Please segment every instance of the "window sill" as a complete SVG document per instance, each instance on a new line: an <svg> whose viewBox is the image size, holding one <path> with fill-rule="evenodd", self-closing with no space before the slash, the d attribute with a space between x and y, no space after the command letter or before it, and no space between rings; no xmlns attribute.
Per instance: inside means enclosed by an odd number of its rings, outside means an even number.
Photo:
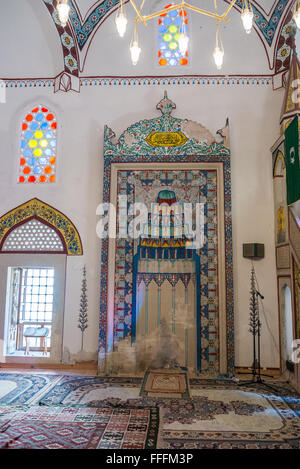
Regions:
<svg viewBox="0 0 300 469"><path fill-rule="evenodd" d="M10 354L6 354L6 357L13 357L32 358L50 358L50 352L46 353L48 354L43 354L43 352L39 351L29 351L29 355L25 355L24 351L20 350Z"/></svg>

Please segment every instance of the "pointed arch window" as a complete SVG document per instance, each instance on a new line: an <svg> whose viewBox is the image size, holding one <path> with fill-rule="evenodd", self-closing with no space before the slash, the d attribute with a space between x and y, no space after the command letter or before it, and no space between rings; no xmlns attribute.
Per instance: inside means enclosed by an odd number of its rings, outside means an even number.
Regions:
<svg viewBox="0 0 300 469"><path fill-rule="evenodd" d="M185 9L179 8L181 9L172 10L159 16L158 21L158 64L163 67L166 66L186 66L189 62L189 51L187 50L183 56L181 53L179 47L179 35L184 32L184 28L186 33L189 36L189 26L187 13ZM164 7L168 8L172 5L169 4Z"/></svg>
<svg viewBox="0 0 300 469"><path fill-rule="evenodd" d="M41 253L45 252L50 253L65 253L65 249L62 241L58 233L50 226L43 223L37 219L34 218L26 223L22 224L13 230L6 238L2 246L2 252L37 252Z"/></svg>
<svg viewBox="0 0 300 469"><path fill-rule="evenodd" d="M0 217L0 254L12 252L32 252L39 253L52 252L63 253L69 255L82 255L83 251L80 236L76 228L71 221L61 212L38 199L34 198L17 207Z"/></svg>
<svg viewBox="0 0 300 469"><path fill-rule="evenodd" d="M56 163L57 141L57 122L54 113L49 110L49 108L42 105L38 105L31 110L25 117L22 123L21 130L21 139L20 150L21 152L19 166L19 183L54 183L56 176Z"/></svg>

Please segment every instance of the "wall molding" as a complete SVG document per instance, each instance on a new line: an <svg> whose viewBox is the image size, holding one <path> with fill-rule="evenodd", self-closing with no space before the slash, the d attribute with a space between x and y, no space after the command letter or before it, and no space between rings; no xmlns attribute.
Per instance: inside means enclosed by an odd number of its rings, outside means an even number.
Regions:
<svg viewBox="0 0 300 469"><path fill-rule="evenodd" d="M152 86L167 85L173 86L177 85L188 86L202 86L206 85L215 86L273 86L273 75L169 75L164 76L106 76L84 77L80 77L80 87L97 86L141 86L148 85ZM10 89L17 88L54 88L55 84L56 78L8 78L1 81L5 83L6 88Z"/></svg>

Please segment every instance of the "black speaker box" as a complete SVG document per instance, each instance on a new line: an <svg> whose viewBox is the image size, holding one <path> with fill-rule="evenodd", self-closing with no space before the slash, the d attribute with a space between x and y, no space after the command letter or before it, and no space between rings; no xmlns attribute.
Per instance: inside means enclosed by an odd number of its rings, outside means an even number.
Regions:
<svg viewBox="0 0 300 469"><path fill-rule="evenodd" d="M254 243L246 243L248 244L243 244L243 257L253 259L259 259L264 258L264 244Z"/></svg>

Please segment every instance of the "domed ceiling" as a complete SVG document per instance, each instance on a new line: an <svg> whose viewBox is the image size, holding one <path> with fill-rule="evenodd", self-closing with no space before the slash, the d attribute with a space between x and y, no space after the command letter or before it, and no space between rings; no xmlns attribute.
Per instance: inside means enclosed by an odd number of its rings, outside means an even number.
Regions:
<svg viewBox="0 0 300 469"><path fill-rule="evenodd" d="M92 0L69 0L71 10L69 23L66 28L62 28L57 18L56 9L56 0L40 0L44 2L55 24L60 37L65 61L65 70L72 74L78 76L80 72L84 70L85 61L91 44L98 30L116 9L120 0L102 0L95 2ZM270 69L277 73L287 68L289 61L290 50L293 42L289 35L292 16L291 7L294 0L261 0L257 1L253 0L252 4L254 12L254 19L255 23L254 28L264 47ZM234 8L241 12L242 0L237 0ZM227 3L231 3L227 0L223 0L225 10Z"/></svg>
<svg viewBox="0 0 300 469"><path fill-rule="evenodd" d="M65 91L76 88L79 92L81 80L102 77L124 77L215 76L258 76L277 77L278 87L282 86L284 75L289 67L291 51L295 47L294 24L292 17L293 0L252 0L254 15L254 25L252 34L245 34L240 17L243 0L237 0L228 17L231 22L222 24L221 36L224 44L226 62L221 72L217 71L212 60L212 53L215 39L216 21L190 11L191 29L191 59L188 67L159 67L157 63L157 19L148 22L148 27L139 26L139 32L142 49L142 59L136 67L130 63L129 46L135 14L129 0L125 0L127 16L129 20L126 37L121 39L116 32L114 19L120 0L68 0L71 7L69 21L64 29L61 25L56 11L57 0L38 0L20 0L13 0L2 5L0 21L0 41L6 44L2 54L2 78L31 77L43 77L53 80L55 76L60 77L57 86ZM146 14L161 9L169 2L162 0L146 0L142 13ZM191 4L209 11L213 10L213 0L191 0ZM219 12L223 13L230 4L230 0L217 0ZM15 26L15 33L11 34L12 22ZM14 15L18 6L19 16ZM142 0L135 0L138 6Z"/></svg>

